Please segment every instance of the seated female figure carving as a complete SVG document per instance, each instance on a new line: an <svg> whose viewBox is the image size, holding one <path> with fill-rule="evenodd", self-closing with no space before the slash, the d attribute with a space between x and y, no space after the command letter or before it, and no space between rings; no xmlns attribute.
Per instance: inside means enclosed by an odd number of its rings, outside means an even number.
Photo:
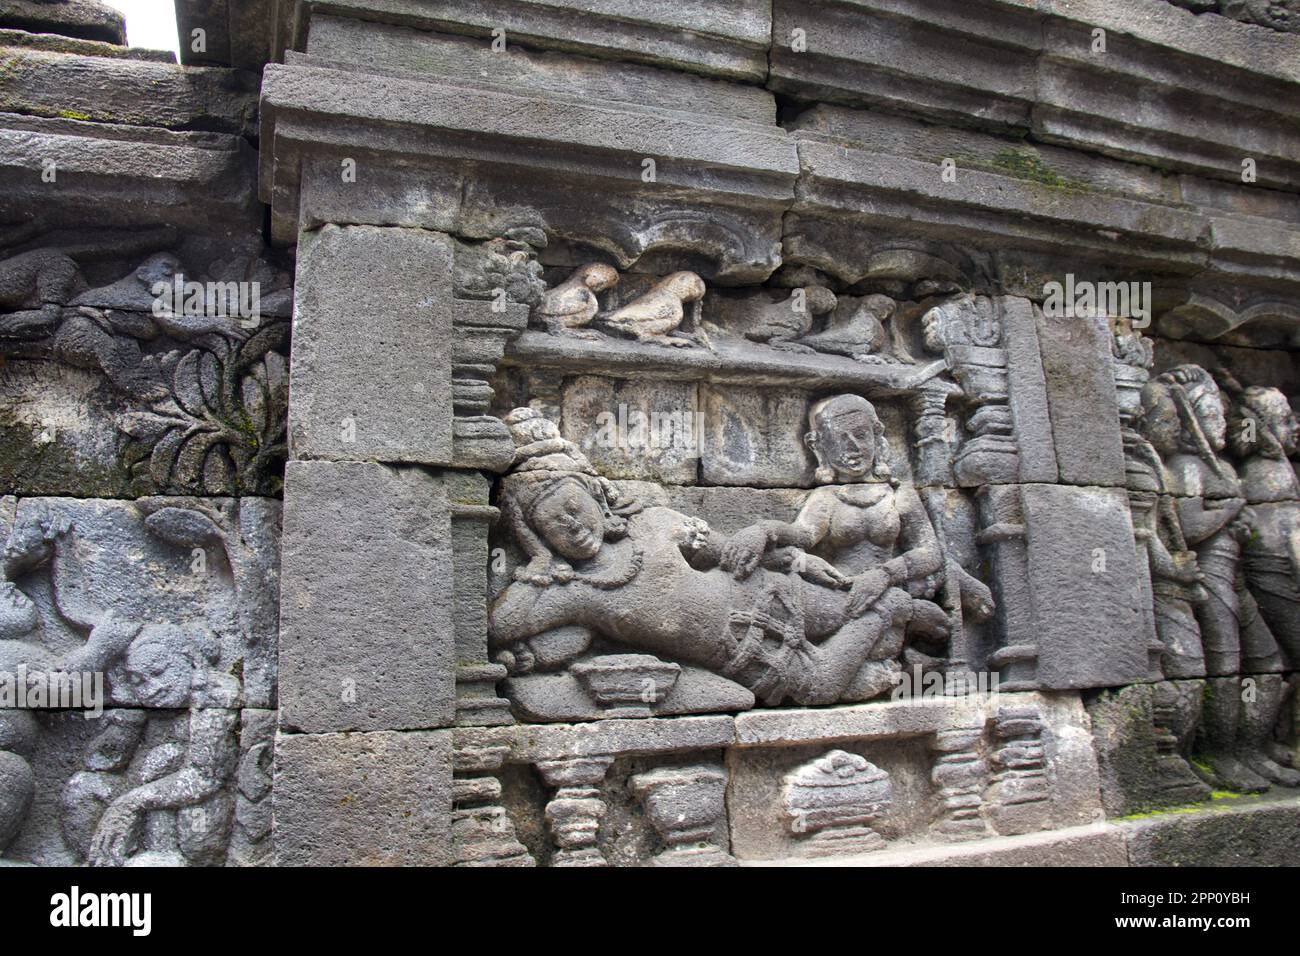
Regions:
<svg viewBox="0 0 1300 956"><path fill-rule="evenodd" d="M891 476L885 457L888 450L881 423L870 401L855 395L840 395L817 402L809 413L810 432L804 437L819 462L816 477L820 486L809 495L794 523L763 521L737 533L722 551L722 566L744 579L772 547L792 546L825 560L843 575L849 588L848 613L855 618L870 609L891 589L902 589L918 599L933 595L944 563L940 546L929 516L915 490L900 486ZM942 609L928 601L918 601L913 629L936 639L948 636L948 620ZM976 618L992 611L992 597L986 586L966 574L959 585ZM892 655L901 651L902 635L898 634Z"/></svg>
<svg viewBox="0 0 1300 956"><path fill-rule="evenodd" d="M529 565L494 601L490 615L490 639L508 666L529 655L529 641L557 629L577 625L635 650L703 667L746 686L767 703L829 704L841 700L864 664L919 614L918 604L905 589L887 585L855 610L842 576L822 560L785 550L770 554L742 577L718 567L723 550L705 522L665 507L637 508L623 501L616 515L607 482L593 475L584 457L538 421L538 414L522 408L509 417L517 442L525 440L513 473L503 479L501 501L507 522L530 557Z"/></svg>

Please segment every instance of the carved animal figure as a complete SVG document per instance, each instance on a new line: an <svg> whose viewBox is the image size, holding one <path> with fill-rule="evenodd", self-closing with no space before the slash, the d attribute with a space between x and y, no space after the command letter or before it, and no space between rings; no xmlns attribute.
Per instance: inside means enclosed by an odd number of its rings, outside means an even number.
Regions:
<svg viewBox="0 0 1300 956"><path fill-rule="evenodd" d="M38 338L49 333L58 320L63 306L80 279L77 264L69 257L56 249L38 249L17 255L0 262L0 312L11 313L0 317L0 337L22 339Z"/></svg>
<svg viewBox="0 0 1300 956"><path fill-rule="evenodd" d="M884 295L874 294L865 297L853 308L846 320L838 321L834 317L825 331L805 336L798 341L802 344L822 353L843 355L860 361L877 363L887 361L878 354L886 343L887 338L884 324L893 314L896 308L894 300Z"/></svg>
<svg viewBox="0 0 1300 956"><path fill-rule="evenodd" d="M701 300L706 290L703 280L693 272L682 271L670 274L658 282L647 292L605 317L605 322L611 327L640 341L668 346L688 347L696 343L682 332L675 339L667 336L677 331L684 317L683 303Z"/></svg>
<svg viewBox="0 0 1300 956"><path fill-rule="evenodd" d="M593 319L600 308L596 293L612 287L618 282L619 276L616 270L606 264L592 263L580 267L563 282L544 293L534 313L549 333L558 334L567 330L581 338L599 337L591 331L582 331Z"/></svg>
<svg viewBox="0 0 1300 956"><path fill-rule="evenodd" d="M837 299L833 292L821 286L810 286L794 290L788 298L778 303L759 302L756 306L760 313L758 321L744 333L746 338L758 342L765 342L775 348L794 352L809 353L816 351L812 347L796 340L810 331L814 317L831 312L836 308Z"/></svg>

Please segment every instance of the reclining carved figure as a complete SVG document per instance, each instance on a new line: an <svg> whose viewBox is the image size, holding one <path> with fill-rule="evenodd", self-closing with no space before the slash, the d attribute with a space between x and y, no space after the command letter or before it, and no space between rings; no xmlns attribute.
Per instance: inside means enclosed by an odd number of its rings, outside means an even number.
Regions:
<svg viewBox="0 0 1300 956"><path fill-rule="evenodd" d="M520 447L513 472L502 481L501 504L508 528L531 559L492 604L489 635L500 659L516 669L530 658L529 641L574 624L629 648L702 667L748 687L765 703L828 704L847 699L865 699L857 681L866 664L897 656L909 623L932 629L947 626L941 608L912 596L905 586L916 575L931 575L940 568L937 549L931 562L916 554L902 560L914 570L892 584L887 570L857 588L829 562L791 547L772 548L745 562L745 574L720 566L728 544L699 519L665 507L639 508L618 498L580 453L534 411L520 408L507 417ZM899 537L899 516L887 504L875 513L883 520L876 537ZM873 685L865 696L873 696L885 688Z"/></svg>

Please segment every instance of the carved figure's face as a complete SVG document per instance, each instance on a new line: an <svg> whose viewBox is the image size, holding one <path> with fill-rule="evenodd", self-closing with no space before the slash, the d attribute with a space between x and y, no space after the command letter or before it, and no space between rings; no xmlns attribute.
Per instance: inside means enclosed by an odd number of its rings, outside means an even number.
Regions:
<svg viewBox="0 0 1300 956"><path fill-rule="evenodd" d="M1142 394L1143 414L1139 428L1151 444L1163 458L1179 453L1181 428L1177 410L1167 391L1159 385L1153 384L1145 387Z"/></svg>
<svg viewBox="0 0 1300 956"><path fill-rule="evenodd" d="M1220 396L1214 392L1204 391L1192 402L1195 412L1207 441L1213 450L1217 452L1222 451L1226 445L1227 422L1224 407Z"/></svg>
<svg viewBox="0 0 1300 956"><path fill-rule="evenodd" d="M4 547L3 557L6 574L11 577L38 565L52 554L52 547L45 535L44 530L38 521L24 521L15 525Z"/></svg>
<svg viewBox="0 0 1300 956"><path fill-rule="evenodd" d="M582 281L593 292L603 291L617 284L619 276L616 270L606 264L591 264L585 268Z"/></svg>
<svg viewBox="0 0 1300 956"><path fill-rule="evenodd" d="M546 494L538 503L533 513L533 522L554 552L569 560L586 560L596 556L603 542L604 518L602 510L590 494L575 482L565 481Z"/></svg>
<svg viewBox="0 0 1300 956"><path fill-rule="evenodd" d="M667 277L667 286L684 302L691 302L699 299L704 296L706 289L704 282L698 275L690 272L677 272Z"/></svg>
<svg viewBox="0 0 1300 956"><path fill-rule="evenodd" d="M144 287L150 290L157 282L170 282L181 269L181 262L175 257L168 254L160 254L148 258L136 271L136 276Z"/></svg>
<svg viewBox="0 0 1300 956"><path fill-rule="evenodd" d="M128 650L125 663L128 680L138 700L147 706L162 708L183 708L189 705L192 670L191 662L173 635L159 635L147 628Z"/></svg>
<svg viewBox="0 0 1300 956"><path fill-rule="evenodd" d="M1277 389L1268 389L1259 403L1263 412L1263 425L1273 432L1287 457L1294 455L1300 445L1300 422L1283 393Z"/></svg>
<svg viewBox="0 0 1300 956"><path fill-rule="evenodd" d="M836 415L832 418L820 418L817 429L818 442L826 463L840 476L859 478L871 471L875 463L875 434L871 418L864 411L851 411Z"/></svg>

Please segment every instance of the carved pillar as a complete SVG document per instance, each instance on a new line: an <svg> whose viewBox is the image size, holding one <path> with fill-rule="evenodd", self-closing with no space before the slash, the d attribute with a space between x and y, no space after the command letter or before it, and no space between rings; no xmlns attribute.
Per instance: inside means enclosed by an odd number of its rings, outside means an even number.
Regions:
<svg viewBox="0 0 1300 956"><path fill-rule="evenodd" d="M989 770L988 764L981 755L981 746L984 730L982 717L979 724L939 731L932 740L930 749L938 755L931 771L931 780L937 789L940 806L938 817L931 827L932 832L951 840L973 839L987 835L989 831L981 812L983 794Z"/></svg>
<svg viewBox="0 0 1300 956"><path fill-rule="evenodd" d="M998 629L1005 643L989 657L989 666L999 671L999 688L1006 690L1032 688L1038 653L1037 645L1029 637L1034 634L1034 616L1029 574L1025 527L1018 489L1014 486L983 486L976 495L982 529L977 536L977 543L988 550L992 570L991 577L995 594Z"/></svg>
<svg viewBox="0 0 1300 956"><path fill-rule="evenodd" d="M488 531L499 511L486 504L490 484L479 473L457 472L452 494L451 515L455 643L456 653L456 724L478 726L513 723L508 701L497 696L495 683L508 676L505 668L488 658L486 600L489 559Z"/></svg>
<svg viewBox="0 0 1300 956"><path fill-rule="evenodd" d="M632 777L630 782L633 792L641 799L656 830L668 847L654 858L655 866L685 866L700 867L737 865L735 859L719 845L719 834L725 840L725 799L727 775L721 767L706 765L662 768Z"/></svg>
<svg viewBox="0 0 1300 956"><path fill-rule="evenodd" d="M1044 724L1037 706L1002 707L994 718L993 729L997 743L990 757L993 773L992 781L985 796L990 820L997 833L1008 835L1032 832L1050 825L1052 807L1047 779L1046 760L1042 735Z"/></svg>
<svg viewBox="0 0 1300 956"><path fill-rule="evenodd" d="M1148 369L1117 360L1112 364L1124 451L1126 480L1136 548L1138 583L1141 594L1140 610L1144 632L1147 636L1151 679L1158 680L1164 676L1161 657L1162 647L1157 631L1154 611L1155 597L1151 574L1151 555L1150 540L1157 532L1157 507L1160 481L1138 451L1143 440L1137 430L1137 422L1141 414L1141 390L1150 377Z"/></svg>
<svg viewBox="0 0 1300 956"><path fill-rule="evenodd" d="M520 867L535 866L535 860L518 840L513 823L506 809L498 804L502 794L501 782L492 774L501 767L509 748L501 745L482 747L459 747L453 751L453 781L452 840L456 866L499 866Z"/></svg>
<svg viewBox="0 0 1300 956"><path fill-rule="evenodd" d="M593 756L541 761L536 766L547 784L558 789L546 806L545 818L557 848L550 865L560 867L601 867L609 865L597 845L599 825L608 808L600 796L599 786L613 761L613 756Z"/></svg>

